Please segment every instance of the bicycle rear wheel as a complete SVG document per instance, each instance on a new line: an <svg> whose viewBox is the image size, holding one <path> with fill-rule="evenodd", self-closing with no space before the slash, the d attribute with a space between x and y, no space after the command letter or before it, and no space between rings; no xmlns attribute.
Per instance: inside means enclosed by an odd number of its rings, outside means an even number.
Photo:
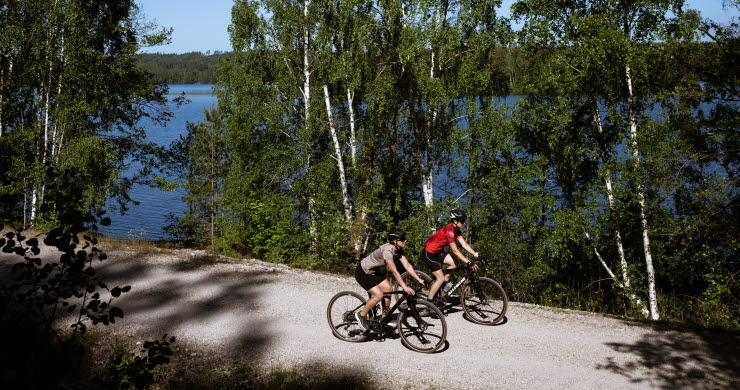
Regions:
<svg viewBox="0 0 740 390"><path fill-rule="evenodd" d="M327 310L327 319L334 335L342 340L352 342L358 342L363 340L367 337L367 333L359 325L355 317L355 312L360 312L366 303L366 299L359 294L351 291L345 291L337 294L330 300Z"/></svg>
<svg viewBox="0 0 740 390"><path fill-rule="evenodd" d="M399 316L397 325L399 334L402 342L405 346L414 351L426 353L430 353L439 350L444 344L446 339L447 325L443 314L438 308L428 301L417 299L415 305L418 318L412 313L411 308L401 311Z"/></svg>
<svg viewBox="0 0 740 390"><path fill-rule="evenodd" d="M505 315L508 303L508 299L504 290L498 283L489 278L480 277L477 283L471 283L465 286L461 295L461 302L464 312L470 320L477 324L488 325L492 325L501 322Z"/></svg>

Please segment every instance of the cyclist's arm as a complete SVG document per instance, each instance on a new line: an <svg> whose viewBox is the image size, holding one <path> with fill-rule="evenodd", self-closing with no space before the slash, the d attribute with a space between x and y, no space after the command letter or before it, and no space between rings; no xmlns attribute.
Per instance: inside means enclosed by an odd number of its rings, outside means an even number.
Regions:
<svg viewBox="0 0 740 390"><path fill-rule="evenodd" d="M448 245L450 245L450 249L452 253L453 254L458 258L465 263L468 263L469 261L462 253L455 242L452 242Z"/></svg>
<svg viewBox="0 0 740 390"><path fill-rule="evenodd" d="M462 236L458 237L458 239L460 244L466 251L472 255L477 258L480 255L476 252L470 247Z"/></svg>
<svg viewBox="0 0 740 390"><path fill-rule="evenodd" d="M469 260L461 253L456 244L453 242L449 244L452 252L454 254L462 261L465 263L472 263L472 269L477 271L478 267L475 263L473 263ZM461 236L458 239L466 250L472 254L475 253L476 257L477 255L469 246Z"/></svg>
<svg viewBox="0 0 740 390"><path fill-rule="evenodd" d="M404 267L410 275L412 275L419 283L423 285L424 284L424 280L419 277L414 268L412 264L409 262L405 256L401 256L400 260Z"/></svg>
<svg viewBox="0 0 740 390"><path fill-rule="evenodd" d="M390 260L386 260L386 264L388 268L394 276L399 285L400 286L401 286L404 291L409 294L414 294L414 290L410 288L406 285L402 279L400 274L396 266L395 265L394 261Z"/></svg>

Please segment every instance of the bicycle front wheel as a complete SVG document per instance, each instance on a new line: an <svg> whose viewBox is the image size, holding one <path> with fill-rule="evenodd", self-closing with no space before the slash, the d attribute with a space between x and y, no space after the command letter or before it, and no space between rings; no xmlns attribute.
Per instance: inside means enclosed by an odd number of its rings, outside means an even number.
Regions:
<svg viewBox="0 0 740 390"><path fill-rule="evenodd" d="M501 322L505 315L508 303L508 299L504 290L498 283L489 278L482 277L475 283L471 283L465 286L461 295L461 301L464 312L470 320L477 324L488 325L492 325Z"/></svg>
<svg viewBox="0 0 740 390"><path fill-rule="evenodd" d="M410 349L417 352L430 353L439 350L444 344L446 339L447 325L443 314L438 308L428 301L417 299L415 305L415 312L410 308L401 312L399 316L397 326L400 337L403 344Z"/></svg>
<svg viewBox="0 0 740 390"><path fill-rule="evenodd" d="M335 336L345 341L354 342L358 342L364 340L367 336L367 332L363 331L357 322L355 315L356 312L360 312L365 305L366 301L360 294L350 291L345 291L337 294L330 300L327 310L327 318L332 331Z"/></svg>

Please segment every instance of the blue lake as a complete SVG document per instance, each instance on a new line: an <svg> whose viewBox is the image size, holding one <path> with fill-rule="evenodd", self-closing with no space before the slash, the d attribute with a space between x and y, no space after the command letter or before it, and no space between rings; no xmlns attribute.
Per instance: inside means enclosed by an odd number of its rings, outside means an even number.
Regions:
<svg viewBox="0 0 740 390"><path fill-rule="evenodd" d="M166 191L142 185L137 185L132 188L131 197L140 205L129 205L129 209L125 215L109 214L112 220L112 225L101 229L101 232L114 238L141 238L153 240L159 240L168 238L162 229L167 223L165 216L170 213L180 216L186 207L181 198L184 194L184 190ZM204 110L217 103L216 97L211 95L212 85L171 85L168 98L172 99L184 93L190 102L179 107L174 104L169 104L174 115L165 126L160 126L147 119L140 123L145 128L148 140L163 146L168 146L182 135L187 134L187 123L197 123L205 117Z"/></svg>
<svg viewBox="0 0 740 390"><path fill-rule="evenodd" d="M184 194L184 190L166 191L142 185L136 185L131 192L131 198L141 204L137 205L131 204L125 215L109 214L113 223L100 231L112 237L124 239L131 238L141 238L151 240L162 240L171 238L162 230L168 223L166 216L171 213L180 217L187 208L181 198ZM179 107L174 104L169 105L174 115L165 126L158 126L147 119L140 124L145 128L148 140L163 146L168 146L182 135L187 134L187 124L200 122L205 117L204 110L217 103L216 97L211 94L212 85L196 84L194 85L170 85L170 94L168 98L172 99L183 93L190 102ZM462 195L459 188L448 187L445 172L437 171L435 175L435 197L450 196L454 198ZM501 103L512 104L522 97L516 95L501 99Z"/></svg>

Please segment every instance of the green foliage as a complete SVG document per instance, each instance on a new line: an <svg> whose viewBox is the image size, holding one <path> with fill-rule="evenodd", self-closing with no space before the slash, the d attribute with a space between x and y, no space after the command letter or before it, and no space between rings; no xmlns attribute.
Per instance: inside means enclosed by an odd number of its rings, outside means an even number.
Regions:
<svg viewBox="0 0 740 390"><path fill-rule="evenodd" d="M3 190L0 199L0 218L23 223L53 221L68 208L81 209L94 213L105 203L107 197L115 199L122 209L129 202L128 189L136 182L147 182L146 178L154 169L163 149L148 142L139 121L147 117L161 124L172 114L165 109L167 87L152 83L149 75L136 68L134 54L144 44L166 41L166 31L150 35L151 25L143 23L134 2L102 2L37 0L9 2L0 9L0 124L0 186ZM119 175L133 159L137 161L140 168L134 177L123 178Z"/></svg>
<svg viewBox="0 0 740 390"><path fill-rule="evenodd" d="M111 389L143 389L153 384L158 383L160 379L157 374L161 367L170 362L170 358L173 354L171 346L177 339L173 336L168 339L166 334L159 340L149 341L145 341L142 350L133 356L127 355L120 355L111 357L107 366L97 384L100 388Z"/></svg>
<svg viewBox="0 0 740 390"><path fill-rule="evenodd" d="M465 207L471 216L466 238L477 249L496 259L485 272L501 282L513 300L636 316L650 295L643 232L649 235L662 316L711 325L736 327L737 273L737 107L735 102L737 29L705 23L679 0L638 2L624 7L601 1L517 1L512 14L524 22L524 29L515 36L506 20L495 15L496 2L389 2L357 1L240 1L235 4L230 32L235 52L225 57L218 71L219 124L215 143L224 147L217 164L209 164L206 148L188 148L189 189L194 203L206 201L204 167L217 166L218 214L214 249L315 269L349 272L358 259L384 241L386 231L399 226L408 232L407 256L421 269L418 254L425 239L444 224L450 207ZM194 207L184 220L196 238L210 210ZM714 319L680 314L684 307L698 308L694 313L717 313ZM717 43L697 41L699 30L711 33ZM506 100L497 97L524 90L528 95ZM191 128L192 140L210 124Z"/></svg>
<svg viewBox="0 0 740 390"><path fill-rule="evenodd" d="M3 252L23 257L23 261L14 264L11 271L15 281L2 287L3 316L1 322L16 321L33 324L43 334L55 334L54 323L62 312L73 314L76 318L71 326L74 330L73 335L86 333L87 323L108 325L116 322L116 318L123 318L122 309L111 305L112 301L130 290L130 286L110 288L97 277L93 264L94 260L103 261L108 257L96 247L97 239L83 234L87 223L92 223L91 227L96 230L96 218L80 219L68 219L68 224L55 228L46 233L43 242L46 246L55 248L62 253L57 261L42 261L38 256L41 252L39 239L26 237L22 231L8 232L0 240ZM99 223L106 225L110 223L108 218L102 218ZM106 290L107 294L101 295L100 290Z"/></svg>
<svg viewBox="0 0 740 390"><path fill-rule="evenodd" d="M71 213L60 217L62 224L43 235L29 236L26 232L8 229L0 241L3 253L8 259L19 258L2 276L5 281L0 289L0 325L4 331L0 340L4 346L0 362L0 373L8 385L21 384L27 388L42 388L55 387L73 368L79 355L77 336L84 335L89 325L110 325L123 318L124 314L120 308L113 305L113 301L129 291L131 287L108 286L97 275L95 264L108 258L97 246L97 240L86 232L97 230L98 223L105 226L111 223L109 219ZM69 332L60 326L60 321L67 322L73 331ZM41 258L42 250L46 253L58 250L58 257L47 255Z"/></svg>

